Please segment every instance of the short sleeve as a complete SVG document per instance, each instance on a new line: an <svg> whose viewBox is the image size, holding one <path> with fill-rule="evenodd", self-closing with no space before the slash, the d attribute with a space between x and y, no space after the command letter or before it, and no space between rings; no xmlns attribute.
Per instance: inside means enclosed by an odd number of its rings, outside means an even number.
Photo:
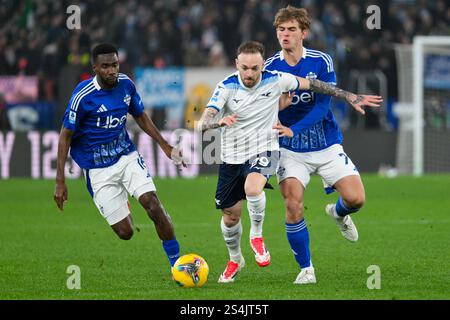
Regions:
<svg viewBox="0 0 450 320"><path fill-rule="evenodd" d="M336 84L336 76L332 60L330 56L326 54L322 59L322 64L318 78L319 80L330 84L335 86Z"/></svg>
<svg viewBox="0 0 450 320"><path fill-rule="evenodd" d="M294 91L298 89L300 85L298 79L294 75L287 73L282 72L278 72L279 76L279 83L281 90L283 93L291 91Z"/></svg>
<svg viewBox="0 0 450 320"><path fill-rule="evenodd" d="M85 107L85 102L83 96L79 92L78 87L72 95L67 108L63 117L63 123L64 127L72 131L77 131L81 120L84 116L86 108Z"/></svg>
<svg viewBox="0 0 450 320"><path fill-rule="evenodd" d="M228 96L228 91L223 83L224 82L220 82L216 87L213 94L211 98L207 104L207 107L211 107L219 111L221 111L225 104L227 100Z"/></svg>
<svg viewBox="0 0 450 320"><path fill-rule="evenodd" d="M137 117L141 115L144 111L144 106L141 98L137 91L135 86L133 82L130 79L130 87L131 85L130 92L130 102L128 111L132 116Z"/></svg>

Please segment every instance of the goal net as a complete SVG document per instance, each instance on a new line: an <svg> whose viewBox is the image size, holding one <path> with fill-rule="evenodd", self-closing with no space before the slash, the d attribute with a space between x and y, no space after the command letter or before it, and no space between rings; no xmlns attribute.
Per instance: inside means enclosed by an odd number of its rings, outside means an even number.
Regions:
<svg viewBox="0 0 450 320"><path fill-rule="evenodd" d="M422 175L423 173L444 172L450 172L450 37L444 36L415 36L412 46L398 45L395 50L398 64L399 94L399 102L394 109L400 120L397 145L397 158L396 163L399 173L406 174Z"/></svg>

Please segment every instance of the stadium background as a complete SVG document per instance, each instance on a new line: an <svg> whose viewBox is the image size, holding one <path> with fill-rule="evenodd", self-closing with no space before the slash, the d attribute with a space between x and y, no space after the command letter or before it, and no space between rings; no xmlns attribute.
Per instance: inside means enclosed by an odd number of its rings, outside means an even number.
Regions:
<svg viewBox="0 0 450 320"><path fill-rule="evenodd" d="M306 46L328 53L332 56L340 87L352 91L383 95L385 101L381 109L367 109L366 117L358 115L345 103L333 100L333 110L344 133L344 147L368 182L368 196L390 204L389 210L397 212L400 220L392 227L411 226L404 219L418 222L421 226L435 228L429 241L448 260L433 280L442 287L428 287L431 296L448 299L448 279L449 243L448 196L443 191L450 180L447 175L425 177L421 180L405 177L383 180L401 173L398 167L399 120L393 106L401 99L399 77L401 71L396 45L411 45L415 35L450 35L450 9L446 1L330 1L220 0L90 1L0 0L0 183L2 194L0 213L13 231L25 222L33 224L32 216L38 212L45 221L63 226L53 215L56 208L51 201L56 165L57 142L61 119L72 91L78 82L92 76L89 51L98 42L112 42L119 48L120 70L134 79L143 98L146 110L160 130L174 143L173 129L183 128L186 153L192 157L198 148L191 132L193 123L200 115L217 81L234 70L235 49L243 40L258 40L265 44L267 58L279 49L272 24L274 15L279 8L290 4L307 8L313 20ZM216 166L203 163L179 172L150 140L142 136L130 120L129 128L155 177L161 178L182 176L177 179L157 179L159 193L185 240L199 234L184 227L193 225L175 212L185 210L184 204L173 201L167 189L194 190L208 195L201 198L195 195L200 207L185 206L193 212L192 221L200 208L208 212L201 225L206 226L222 251L223 247L211 199L215 185ZM0 281L5 298L72 297L57 290L45 292L29 287L31 279L18 281L13 266L34 261L31 255L8 266L14 259L6 254L0 267L10 276ZM71 200L72 210L87 212L96 219L94 206L84 191L82 173L75 167L69 175L75 195ZM450 124L450 98L434 108L428 116L431 124L448 139ZM362 224L373 237L378 233L371 228L372 218L389 224L389 219L381 215L386 206L378 204L367 210L366 225ZM372 30L366 27L366 7L376 4L381 10L381 28ZM66 23L71 14L65 11L71 4L81 8L81 29L69 30ZM322 206L324 199L319 182L316 178L310 192L310 208ZM374 298L421 298L417 288L412 281L408 289L418 294L409 296L400 288ZM105 241L115 242L103 222L98 218L93 224L105 232ZM277 194L272 194L274 206L270 209L282 211L282 204ZM426 192L431 192L427 201L411 208L410 199L424 199ZM203 254L208 253L197 238L191 245ZM340 295L323 295L311 290L312 298L336 298ZM413 263L428 268L434 257ZM27 192L29 204L21 203L20 192ZM18 247L10 246L6 250L13 257ZM138 225L144 228L150 223L142 218ZM150 296L143 294L138 297L169 298L156 294ZM415 253L401 238L406 252ZM352 298L372 298L368 295L348 295ZM402 231L405 236L415 231L415 227ZM213 268L213 276L220 273L221 265ZM41 260L42 269L48 268L49 261ZM11 284L15 281L22 284L22 291ZM418 207L427 212L430 216L423 217ZM155 260L164 265L162 258L156 255ZM399 263L409 263L406 255ZM111 297L137 297L128 292L128 295ZM184 292L180 298L193 298ZM321 220L310 219L321 227ZM447 274L447 281L442 281L441 274ZM255 298L244 294L236 298ZM296 299L296 295L286 295L288 299ZM281 224L280 216L272 222ZM127 251L121 243L118 250ZM45 233L47 223L40 226ZM169 288L163 284L162 294ZM64 272L57 280L64 281ZM64 239L64 227L59 236ZM285 259L292 265L291 256Z"/></svg>

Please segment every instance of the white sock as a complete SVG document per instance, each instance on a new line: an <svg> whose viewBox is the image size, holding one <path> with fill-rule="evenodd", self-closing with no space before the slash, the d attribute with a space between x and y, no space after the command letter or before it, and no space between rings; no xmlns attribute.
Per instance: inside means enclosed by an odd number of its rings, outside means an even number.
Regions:
<svg viewBox="0 0 450 320"><path fill-rule="evenodd" d="M240 241L242 233L242 225L240 220L236 225L231 227L227 227L224 223L222 217L221 222L221 228L224 239L230 255L230 260L239 263L241 259L241 254Z"/></svg>
<svg viewBox="0 0 450 320"><path fill-rule="evenodd" d="M247 206L251 223L250 238L257 237L261 237L262 235L263 224L264 220L265 212L266 201L265 192L263 191L262 193L256 196L246 196L247 202Z"/></svg>
<svg viewBox="0 0 450 320"><path fill-rule="evenodd" d="M303 268L301 269L306 269L314 271L314 269L311 259L310 262L310 266L305 268Z"/></svg>

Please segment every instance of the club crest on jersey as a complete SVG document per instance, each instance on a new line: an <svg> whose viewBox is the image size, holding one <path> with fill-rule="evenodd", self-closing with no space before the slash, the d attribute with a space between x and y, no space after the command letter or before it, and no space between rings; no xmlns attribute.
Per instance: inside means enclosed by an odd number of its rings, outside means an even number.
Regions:
<svg viewBox="0 0 450 320"><path fill-rule="evenodd" d="M130 104L131 98L129 94L126 94L126 95L123 100L127 105L128 107Z"/></svg>
<svg viewBox="0 0 450 320"><path fill-rule="evenodd" d="M316 79L317 77L317 75L315 73L311 72L310 72L304 77L307 79Z"/></svg>

